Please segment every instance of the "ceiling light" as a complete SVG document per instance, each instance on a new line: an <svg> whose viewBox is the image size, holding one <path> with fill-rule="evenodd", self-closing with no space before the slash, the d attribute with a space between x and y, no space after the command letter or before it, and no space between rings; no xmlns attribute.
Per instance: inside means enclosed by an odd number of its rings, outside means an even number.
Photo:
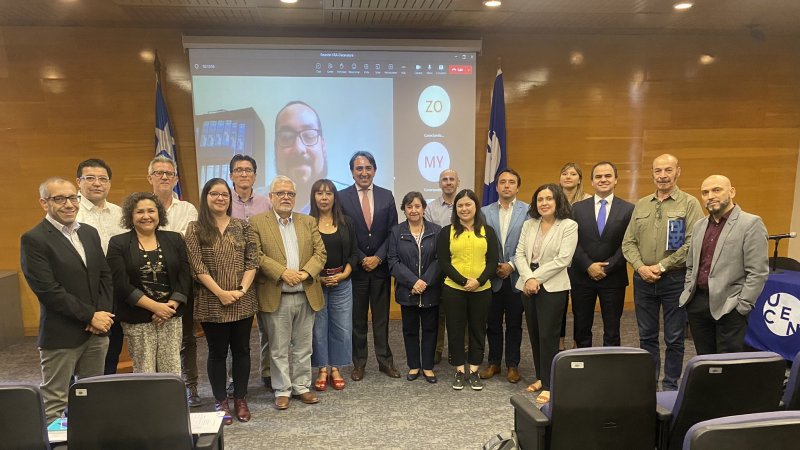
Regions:
<svg viewBox="0 0 800 450"><path fill-rule="evenodd" d="M483 0L483 5L487 7L498 7L503 3L499 0L485 0L484 2Z"/></svg>
<svg viewBox="0 0 800 450"><path fill-rule="evenodd" d="M708 54L702 54L699 59L700 64L706 65L710 64L714 62L716 58L712 55Z"/></svg>
<svg viewBox="0 0 800 450"><path fill-rule="evenodd" d="M683 10L687 10L693 7L693 3L691 2L681 2L674 4L673 8L676 10L682 11Z"/></svg>
<svg viewBox="0 0 800 450"><path fill-rule="evenodd" d="M297 0L279 0L283 3L292 4L297 3Z"/></svg>

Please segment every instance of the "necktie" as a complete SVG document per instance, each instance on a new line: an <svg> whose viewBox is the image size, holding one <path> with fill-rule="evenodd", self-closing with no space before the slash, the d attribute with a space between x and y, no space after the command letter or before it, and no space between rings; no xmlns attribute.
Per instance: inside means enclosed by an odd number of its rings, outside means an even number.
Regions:
<svg viewBox="0 0 800 450"><path fill-rule="evenodd" d="M600 199L600 207L598 213L597 219L598 231L600 235L602 235L604 228L606 224L606 217L607 213L606 209L607 199Z"/></svg>
<svg viewBox="0 0 800 450"><path fill-rule="evenodd" d="M362 210L366 224L368 229L371 229L372 219L371 209L369 200L368 195L368 189L362 189L361 192L363 193L361 201Z"/></svg>

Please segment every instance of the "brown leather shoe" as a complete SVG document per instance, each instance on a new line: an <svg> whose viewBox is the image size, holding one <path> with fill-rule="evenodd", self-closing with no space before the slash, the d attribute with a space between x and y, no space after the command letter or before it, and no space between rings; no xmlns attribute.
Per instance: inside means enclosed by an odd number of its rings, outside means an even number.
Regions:
<svg viewBox="0 0 800 450"><path fill-rule="evenodd" d="M243 399L234 399L234 407L236 411L236 416L238 421L243 422L248 422L251 418L251 414L248 407L246 399L242 398Z"/></svg>
<svg viewBox="0 0 800 450"><path fill-rule="evenodd" d="M499 366L495 364L491 364L479 372L480 379L491 379L494 375L499 374L501 370Z"/></svg>
<svg viewBox="0 0 800 450"><path fill-rule="evenodd" d="M319 398L316 395L309 391L302 394L297 395L293 395L294 398L299 399L302 403L307 404L315 404L319 402Z"/></svg>
<svg viewBox="0 0 800 450"><path fill-rule="evenodd" d="M279 410L284 410L288 409L289 405L289 397L285 396L276 396L274 402L274 407Z"/></svg>
<svg viewBox="0 0 800 450"><path fill-rule="evenodd" d="M223 424L228 425L232 425L232 416L229 405L228 398L222 401L215 401L215 410L224 412L223 420Z"/></svg>
<svg viewBox="0 0 800 450"><path fill-rule="evenodd" d="M508 382L512 383L516 383L520 381L521 378L519 373L517 367L509 367L507 371L507 378Z"/></svg>
<svg viewBox="0 0 800 450"><path fill-rule="evenodd" d="M361 381L364 377L365 370L364 367L354 367L354 368L351 373L351 379L354 381Z"/></svg>
<svg viewBox="0 0 800 450"><path fill-rule="evenodd" d="M379 371L384 373L388 376L392 378L400 378L401 376L399 372L395 367L389 366L381 366L380 368L379 366Z"/></svg>

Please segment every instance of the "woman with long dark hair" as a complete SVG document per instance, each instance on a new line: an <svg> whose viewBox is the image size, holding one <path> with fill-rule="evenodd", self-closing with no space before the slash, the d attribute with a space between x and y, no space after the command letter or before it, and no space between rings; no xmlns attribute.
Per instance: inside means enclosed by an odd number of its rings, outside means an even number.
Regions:
<svg viewBox="0 0 800 450"><path fill-rule="evenodd" d="M555 184L546 184L539 187L533 195L528 219L523 225L515 257L515 266L519 274L516 288L522 292L522 301L525 312L528 333L530 338L537 380L527 388L529 392L541 391L535 401L541 404L548 403L550 396L550 373L552 360L558 351L559 332L561 328L570 282L567 269L571 262L578 240L578 224L571 219L571 208L560 187Z"/></svg>
<svg viewBox="0 0 800 450"><path fill-rule="evenodd" d="M207 367L209 380L215 400L215 409L225 412L224 423L232 424L232 416L228 402L226 388L226 357L230 348L232 356L232 372L234 388L234 402L237 420L247 422L251 417L246 399L250 368L250 335L253 317L257 310L256 291L251 288L258 265L258 246L255 233L248 222L231 217L231 191L226 181L219 178L213 178L206 183L201 194L198 220L189 224L186 234L186 241L193 273L199 284L194 299L194 319L200 321L205 334L209 349Z"/></svg>
<svg viewBox="0 0 800 450"><path fill-rule="evenodd" d="M437 258L441 269L446 278L442 290L442 301L445 311L448 340L448 352L452 353L451 364L457 368L452 388L460 391L467 382L474 391L484 388L477 369L483 361L486 327L492 296L490 280L495 273L499 256L498 241L495 230L486 225L482 214L478 208L478 198L472 190L464 189L455 196L451 224L442 228L437 241ZM468 355L465 355L463 338L466 327L469 331ZM469 374L464 373L468 362Z"/></svg>
<svg viewBox="0 0 800 450"><path fill-rule="evenodd" d="M345 389L345 381L340 372L341 368L352 364L352 284L350 278L352 271L358 261L357 245L354 226L351 219L342 212L336 187L331 180L321 179L312 184L310 196L310 215L316 219L321 236L327 252L327 260L320 277L325 304L321 310L317 311L314 319L311 363L312 367L318 368L318 376L314 383L315 391L326 391L329 380L335 390Z"/></svg>

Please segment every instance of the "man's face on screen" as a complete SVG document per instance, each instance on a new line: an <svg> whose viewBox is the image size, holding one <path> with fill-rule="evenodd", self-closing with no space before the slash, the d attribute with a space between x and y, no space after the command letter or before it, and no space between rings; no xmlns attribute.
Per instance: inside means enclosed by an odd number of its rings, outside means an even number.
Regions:
<svg viewBox="0 0 800 450"><path fill-rule="evenodd" d="M275 142L277 174L287 176L299 184L309 184L326 176L326 151L324 138L321 133L319 121L316 112L304 104L295 104L285 108L276 119Z"/></svg>

